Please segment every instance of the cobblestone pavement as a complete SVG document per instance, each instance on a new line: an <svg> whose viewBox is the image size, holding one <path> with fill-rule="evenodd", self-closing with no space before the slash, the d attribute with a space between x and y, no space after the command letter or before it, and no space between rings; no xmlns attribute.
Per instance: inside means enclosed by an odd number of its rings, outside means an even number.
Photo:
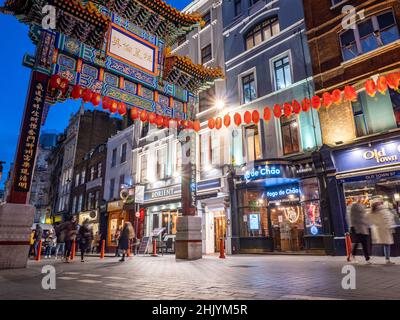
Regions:
<svg viewBox="0 0 400 320"><path fill-rule="evenodd" d="M400 299L400 258L395 258L396 265L383 265L383 258L375 258L374 265L355 264L356 274L356 290L343 290L341 284L343 276L342 268L346 263L344 257L289 256L267 255L247 255L229 256L224 260L214 256L205 256L199 261L176 261L174 256L168 255L161 257L137 256L129 258L125 263L118 262L118 258L106 258L102 260L92 256L83 264L77 258L73 263L67 264L57 261L45 259L40 262L30 261L27 269L9 270L0 270L0 299L165 299L169 300L184 299L299 299L311 300L332 299ZM41 274L42 267L48 264L54 265L56 272L56 290L43 290L41 284L44 274Z"/></svg>

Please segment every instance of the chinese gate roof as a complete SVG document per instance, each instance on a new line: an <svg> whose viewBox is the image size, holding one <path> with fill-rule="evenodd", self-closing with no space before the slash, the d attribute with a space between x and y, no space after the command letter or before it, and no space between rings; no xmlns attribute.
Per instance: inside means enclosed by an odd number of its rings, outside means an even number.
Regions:
<svg viewBox="0 0 400 320"><path fill-rule="evenodd" d="M15 15L22 23L33 25L41 25L43 17L46 15L42 13L42 9L47 3L56 7L56 31L69 35L90 46L97 48L101 48L104 40L104 35L108 28L110 22L110 18L100 13L95 5L89 1L86 5L78 0L52 0L47 2L42 0L7 0L2 10L3 12Z"/></svg>
<svg viewBox="0 0 400 320"><path fill-rule="evenodd" d="M222 71L219 67L213 68L193 63L188 57L176 55L168 55L165 62L164 79L169 82L176 84L190 91L195 92L206 89L212 85L216 79L221 79L225 77Z"/></svg>

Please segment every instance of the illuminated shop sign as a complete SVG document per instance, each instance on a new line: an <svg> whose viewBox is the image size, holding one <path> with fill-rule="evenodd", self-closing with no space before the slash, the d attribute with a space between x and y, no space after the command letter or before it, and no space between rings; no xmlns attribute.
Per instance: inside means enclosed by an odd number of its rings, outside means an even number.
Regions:
<svg viewBox="0 0 400 320"><path fill-rule="evenodd" d="M270 166L266 165L264 166L260 166L256 168L252 168L251 170L246 171L244 177L247 183L248 182L254 180L268 178L274 177L274 178L283 176L282 175L282 171L280 167L278 166Z"/></svg>
<svg viewBox="0 0 400 320"><path fill-rule="evenodd" d="M348 171L365 168L379 167L383 165L397 164L400 163L400 140L390 140L392 141L375 143L364 146L351 149L334 151L333 155L336 168L339 172Z"/></svg>
<svg viewBox="0 0 400 320"><path fill-rule="evenodd" d="M267 191L266 194L267 198L271 200L286 198L292 196L296 198L300 195L300 191L299 187L295 186L291 186L287 187L284 187L272 189Z"/></svg>

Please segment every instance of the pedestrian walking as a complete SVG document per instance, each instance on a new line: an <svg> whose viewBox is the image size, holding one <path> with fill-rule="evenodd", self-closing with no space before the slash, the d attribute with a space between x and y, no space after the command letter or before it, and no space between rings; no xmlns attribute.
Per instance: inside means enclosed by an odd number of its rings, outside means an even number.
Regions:
<svg viewBox="0 0 400 320"><path fill-rule="evenodd" d="M34 256L37 257L38 255L38 250L39 244L42 239L43 235L43 229L39 226L41 225L37 224L36 227L34 235Z"/></svg>
<svg viewBox="0 0 400 320"><path fill-rule="evenodd" d="M117 244L115 256L118 257L120 257L119 248L120 250L119 245L119 244L121 233L121 228L118 226L114 237Z"/></svg>
<svg viewBox="0 0 400 320"><path fill-rule="evenodd" d="M79 230L78 234L79 238L79 245L81 252L81 262L84 262L84 256L85 252L89 249L93 239L93 235L91 226L89 224L89 219L85 219L83 223Z"/></svg>
<svg viewBox="0 0 400 320"><path fill-rule="evenodd" d="M349 223L351 239L353 244L352 255L353 260L356 261L355 259L357 251L359 244L361 244L365 260L369 265L370 263L369 246L368 242L369 236L369 229L368 218L366 210L364 205L359 202L357 202L351 205L348 222Z"/></svg>
<svg viewBox="0 0 400 320"><path fill-rule="evenodd" d="M51 229L46 232L45 242L46 248L45 254L45 258L49 259L52 255L52 251L53 249L56 245L56 238L54 233L52 229Z"/></svg>
<svg viewBox="0 0 400 320"><path fill-rule="evenodd" d="M92 241L91 252L93 254L95 250L96 253L100 252L99 251L101 235L100 236L99 232L96 232L94 237Z"/></svg>
<svg viewBox="0 0 400 320"><path fill-rule="evenodd" d="M55 227L55 230L57 241L55 253L55 258L57 261L58 257L58 254L61 250L61 257L63 257L65 252L65 224L60 224Z"/></svg>
<svg viewBox="0 0 400 320"><path fill-rule="evenodd" d="M121 235L119 241L119 248L123 253L122 258L118 261L122 262L125 261L125 257L126 253L129 248L129 245L131 241L135 238L135 233L132 225L131 222L125 222L124 227L121 233Z"/></svg>
<svg viewBox="0 0 400 320"><path fill-rule="evenodd" d="M371 226L372 240L373 244L377 244L383 246L386 264L395 264L390 259L390 255L391 251L390 248L393 243L394 245L394 239L393 237L395 221L392 212L387 208L385 206L382 199L375 199L372 204L371 209L371 213L369 219Z"/></svg>
<svg viewBox="0 0 400 320"><path fill-rule="evenodd" d="M71 253L73 242L76 238L77 232L77 223L76 218L73 216L68 219L70 220L66 222L64 227L65 229L65 251L64 258L66 263L69 263L69 260Z"/></svg>

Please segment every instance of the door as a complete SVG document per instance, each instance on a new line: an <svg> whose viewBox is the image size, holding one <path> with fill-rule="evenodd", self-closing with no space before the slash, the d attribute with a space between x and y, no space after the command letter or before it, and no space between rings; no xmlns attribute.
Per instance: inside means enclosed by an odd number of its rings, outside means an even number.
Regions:
<svg viewBox="0 0 400 320"><path fill-rule="evenodd" d="M219 212L214 214L214 224L215 244L215 252L220 252L220 242L221 238L225 239L226 237L226 218L224 212Z"/></svg>

